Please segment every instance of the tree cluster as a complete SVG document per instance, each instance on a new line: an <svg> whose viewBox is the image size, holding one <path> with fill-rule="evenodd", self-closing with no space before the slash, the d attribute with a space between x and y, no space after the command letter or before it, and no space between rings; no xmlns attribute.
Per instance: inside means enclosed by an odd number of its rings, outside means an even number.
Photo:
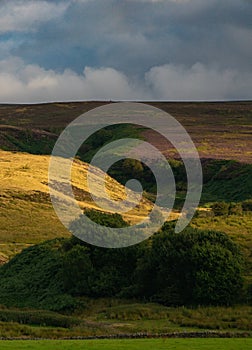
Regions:
<svg viewBox="0 0 252 350"><path fill-rule="evenodd" d="M150 239L140 244L128 248L114 249L99 248L86 244L74 237L64 244L64 281L65 291L75 296L106 297L123 297L154 301L169 305L230 305L240 300L243 283L242 275L243 259L238 246L226 235L218 232L210 231L204 231L188 228L178 235L174 233L173 225L166 223L161 231L156 234Z"/></svg>

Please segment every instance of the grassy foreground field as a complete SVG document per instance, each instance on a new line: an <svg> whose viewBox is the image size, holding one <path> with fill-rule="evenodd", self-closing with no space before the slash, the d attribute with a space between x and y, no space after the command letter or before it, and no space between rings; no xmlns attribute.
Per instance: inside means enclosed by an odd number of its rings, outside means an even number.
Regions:
<svg viewBox="0 0 252 350"><path fill-rule="evenodd" d="M237 337L246 335L252 339L252 325L251 321L252 307L247 305L231 307L199 307L194 309L185 307L167 307L156 304L117 300L115 299L91 299L85 298L82 300L84 305L69 315L63 315L55 312L51 312L44 310L34 310L0 307L0 338L8 340L13 338L24 339L53 339L108 336L111 335L128 336L141 333L158 335L176 333L204 333L215 332L219 334L227 333L232 337Z"/></svg>
<svg viewBox="0 0 252 350"><path fill-rule="evenodd" d="M95 340L83 341L79 340L75 341L1 341L0 346L1 350L10 350L15 349L26 350L30 349L37 350L44 350L42 349L51 350L87 349L100 350L121 350L119 349L136 350L140 349L151 350L153 349L158 350L170 349L183 350L191 349L198 350L249 350L252 346L252 339L150 339L146 340Z"/></svg>

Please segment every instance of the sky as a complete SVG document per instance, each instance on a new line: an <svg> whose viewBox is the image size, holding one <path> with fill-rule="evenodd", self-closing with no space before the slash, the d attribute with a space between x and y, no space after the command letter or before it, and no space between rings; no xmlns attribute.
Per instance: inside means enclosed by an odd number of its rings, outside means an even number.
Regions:
<svg viewBox="0 0 252 350"><path fill-rule="evenodd" d="M30 103L56 101L101 100L163 100L167 101L236 100L252 99L252 0L246 0L50 0L0 0L0 103Z"/></svg>

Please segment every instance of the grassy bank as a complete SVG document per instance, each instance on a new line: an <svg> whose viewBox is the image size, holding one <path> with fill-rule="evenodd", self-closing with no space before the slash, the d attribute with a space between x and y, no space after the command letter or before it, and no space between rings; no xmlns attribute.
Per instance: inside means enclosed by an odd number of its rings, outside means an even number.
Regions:
<svg viewBox="0 0 252 350"><path fill-rule="evenodd" d="M218 307L200 307L196 308L178 307L167 307L152 303L140 303L135 301L112 299L94 299L82 298L82 307L80 307L73 313L65 315L41 310L0 308L0 337L5 339L12 338L18 338L25 339L29 338L54 339L77 337L104 336L117 335L130 335L142 333L147 334L157 334L199 332L213 332L227 333L231 335L238 334L245 334L252 337L252 329L251 324L252 310L252 306Z"/></svg>

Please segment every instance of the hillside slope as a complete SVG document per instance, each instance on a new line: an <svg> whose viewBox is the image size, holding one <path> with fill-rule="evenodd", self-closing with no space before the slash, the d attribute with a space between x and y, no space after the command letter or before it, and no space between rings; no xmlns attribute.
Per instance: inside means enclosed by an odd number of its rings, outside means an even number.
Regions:
<svg viewBox="0 0 252 350"><path fill-rule="evenodd" d="M1 210L0 215L0 249L3 261L5 256L9 257L20 251L25 247L45 240L57 237L65 237L69 236L69 232L61 223L57 217L52 206L49 193L48 182L48 172L49 156L34 155L23 153L16 153L0 151L0 206ZM98 210L100 209L93 200L88 190L86 179L88 164L80 161L75 161L73 166L72 175L72 184L74 195L83 211L86 208ZM123 218L127 221L134 222L141 221L148 213L152 207L152 203L143 198L138 206L134 209L128 212ZM110 196L115 200L120 200L125 199L125 187L120 184L115 180L106 175L106 188ZM102 171L96 168L92 168L91 173L94 180L103 175ZM128 203L136 203L136 194L131 190L128 199Z"/></svg>
<svg viewBox="0 0 252 350"><path fill-rule="evenodd" d="M0 151L0 209L0 263L29 245L41 242L46 239L69 236L69 233L59 221L54 212L50 201L47 184L47 177L48 157L59 134L74 118L91 109L106 104L105 102L78 102L74 103L56 103L33 105L0 105L0 149L8 151L25 152L31 153L14 153ZM220 200L231 201L242 201L252 197L252 164L251 150L252 146L252 102L184 103L172 103L160 102L153 105L166 111L174 116L186 127L198 149L202 160L204 176L204 189L202 199L202 204ZM83 208L97 208L91 199L85 184L81 180L82 166L86 172L87 164L79 162L75 163L76 175L73 183L75 195ZM124 131L120 128L118 137L137 134L152 142L169 156L176 156L168 143L164 140L151 132L141 129ZM180 165L176 165L172 168L178 175L179 192L177 197L178 209L183 203L186 192L186 178ZM151 204L147 202L124 218L132 222L137 221L151 208ZM113 197L120 199L124 192L124 187L112 179L110 189ZM243 224L241 228L245 232L251 228ZM85 149L81 156L87 153ZM233 162L233 160L239 161L244 163Z"/></svg>
<svg viewBox="0 0 252 350"><path fill-rule="evenodd" d="M200 158L230 159L246 163L252 163L252 140L251 136L252 130L252 101L241 102L236 102L154 102L150 104L169 113L177 119L186 129L192 138L200 154ZM49 154L52 146L55 135L59 135L62 130L73 120L80 115L91 109L107 104L109 102L89 102L54 103L33 105L0 105L0 148L7 150L17 150L32 153ZM168 156L174 156L176 153L169 143L159 135L150 130L147 131L139 129L142 135L147 141L150 141L164 152ZM14 126L17 130L7 129L8 126ZM42 129L45 133L42 138L40 133ZM43 141L47 138L47 144Z"/></svg>

